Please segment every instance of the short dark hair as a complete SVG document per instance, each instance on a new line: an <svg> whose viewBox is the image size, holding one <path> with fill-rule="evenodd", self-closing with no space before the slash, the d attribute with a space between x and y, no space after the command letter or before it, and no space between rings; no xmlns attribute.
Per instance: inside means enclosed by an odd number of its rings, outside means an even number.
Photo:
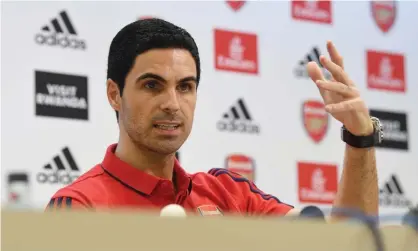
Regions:
<svg viewBox="0 0 418 251"><path fill-rule="evenodd" d="M127 75L132 68L135 60L137 56L151 49L176 48L180 48L188 50L194 59L196 66L197 76L197 83L199 83L200 77L200 60L197 46L192 36L184 29L164 20L156 18L149 18L135 21L127 25L120 30L113 39L110 46L108 58L107 79L111 79L117 83L121 96L125 85L125 80ZM116 111L117 120L118 118L118 112Z"/></svg>

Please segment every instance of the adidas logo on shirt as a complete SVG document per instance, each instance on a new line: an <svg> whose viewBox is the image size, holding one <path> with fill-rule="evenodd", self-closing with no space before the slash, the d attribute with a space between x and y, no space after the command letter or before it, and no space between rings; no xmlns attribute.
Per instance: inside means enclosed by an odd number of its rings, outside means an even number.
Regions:
<svg viewBox="0 0 418 251"><path fill-rule="evenodd" d="M379 190L379 196L380 206L387 207L398 207L407 208L411 206L412 204L410 200L405 197L403 189L396 175L391 175L391 177L383 184L383 188Z"/></svg>
<svg viewBox="0 0 418 251"><path fill-rule="evenodd" d="M41 27L41 32L35 35L35 42L40 45L46 45L64 48L69 48L81 50L86 50L86 44L85 40L77 38L77 33L74 26L71 21L66 11L60 12L58 17L54 18L47 24Z"/></svg>
<svg viewBox="0 0 418 251"><path fill-rule="evenodd" d="M62 151L63 156L66 161L66 163L63 162L61 156L57 155L52 160L53 164L51 163L46 164L43 168L43 172L39 172L36 178L39 183L44 184L62 184L66 185L71 183L80 176L78 174L80 170L73 157L68 147L64 147Z"/></svg>
<svg viewBox="0 0 418 251"><path fill-rule="evenodd" d="M317 47L313 47L311 51L307 53L304 59L300 60L298 66L295 68L294 73L296 77L310 78L309 77L307 70L307 64L312 61L316 62L322 70L324 77L329 80L332 76L331 75L321 64L319 59L321 54L319 48Z"/></svg>
<svg viewBox="0 0 418 251"><path fill-rule="evenodd" d="M240 98L228 111L223 114L223 118L217 124L218 130L223 131L236 132L254 134L260 134L260 128L253 120L245 104L243 99Z"/></svg>

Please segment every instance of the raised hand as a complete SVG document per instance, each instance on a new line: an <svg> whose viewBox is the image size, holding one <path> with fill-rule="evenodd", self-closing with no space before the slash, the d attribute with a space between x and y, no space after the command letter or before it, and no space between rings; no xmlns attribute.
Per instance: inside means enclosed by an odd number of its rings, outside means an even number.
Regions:
<svg viewBox="0 0 418 251"><path fill-rule="evenodd" d="M344 70L343 59L332 42L328 40L327 45L327 49L330 56L330 59L322 55L320 61L324 68L328 70L332 75L332 80L326 80L320 68L316 62L310 62L307 66L308 73L311 79L316 83L324 102L326 111L343 124L349 132L355 135L360 136L370 135L373 131L373 126L368 109L357 88L355 84Z"/></svg>

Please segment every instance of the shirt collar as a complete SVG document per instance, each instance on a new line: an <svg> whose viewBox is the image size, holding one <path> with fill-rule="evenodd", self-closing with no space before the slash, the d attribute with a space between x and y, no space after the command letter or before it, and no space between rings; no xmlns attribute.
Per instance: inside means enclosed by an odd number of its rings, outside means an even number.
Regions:
<svg viewBox="0 0 418 251"><path fill-rule="evenodd" d="M112 176L117 179L121 182L138 191L145 194L150 195L154 190L160 182L164 181L164 179L151 175L128 164L120 159L114 154L117 144L111 144L107 149L104 159L102 163L102 168ZM188 195L191 191L191 178L180 165L177 159L175 159L173 176L177 185L178 191L186 191L187 189Z"/></svg>

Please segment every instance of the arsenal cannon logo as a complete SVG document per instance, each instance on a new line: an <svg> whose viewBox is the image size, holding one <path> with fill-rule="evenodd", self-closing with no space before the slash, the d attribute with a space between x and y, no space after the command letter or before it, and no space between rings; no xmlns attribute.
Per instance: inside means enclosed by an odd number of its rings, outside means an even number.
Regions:
<svg viewBox="0 0 418 251"><path fill-rule="evenodd" d="M381 1L372 0L371 3L371 9L373 18L379 29L385 33L389 31L395 22L397 10L397 4L395 0L389 0Z"/></svg>
<svg viewBox="0 0 418 251"><path fill-rule="evenodd" d="M321 102L313 100L303 102L302 110L304 126L308 134L315 143L319 143L325 135L328 129L329 116L325 109L325 105Z"/></svg>

